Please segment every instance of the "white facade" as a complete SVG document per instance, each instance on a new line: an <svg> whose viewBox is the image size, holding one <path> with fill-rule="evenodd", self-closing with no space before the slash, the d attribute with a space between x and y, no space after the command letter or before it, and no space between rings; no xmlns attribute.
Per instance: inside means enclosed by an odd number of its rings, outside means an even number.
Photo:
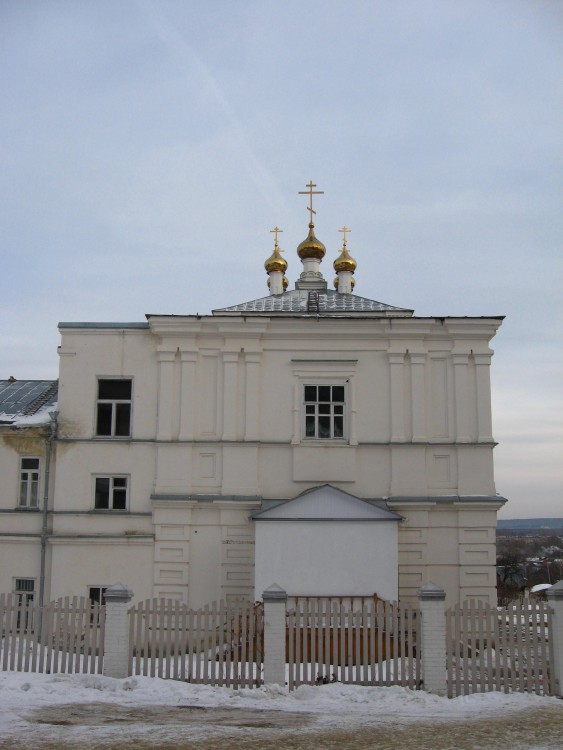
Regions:
<svg viewBox="0 0 563 750"><path fill-rule="evenodd" d="M46 584L48 598L77 594L122 581L134 591L136 600L154 596L174 597L195 607L226 597L253 597L276 580L291 594L368 594L414 600L418 587L430 580L446 589L448 604L472 597L495 602L495 514L504 501L495 492L489 370L492 352L489 345L502 318L416 318L412 313L349 294L330 292L306 278L299 289L201 316L150 315L146 324L61 323L58 433L53 456L56 473L49 496ZM1 487L0 590L8 590L15 576L39 577L38 518L17 509L18 455L26 447L5 445L0 452ZM275 501L291 501L306 490L327 484L401 517L395 524L359 523L337 514L307 522L253 520L253 515L270 509Z"/></svg>

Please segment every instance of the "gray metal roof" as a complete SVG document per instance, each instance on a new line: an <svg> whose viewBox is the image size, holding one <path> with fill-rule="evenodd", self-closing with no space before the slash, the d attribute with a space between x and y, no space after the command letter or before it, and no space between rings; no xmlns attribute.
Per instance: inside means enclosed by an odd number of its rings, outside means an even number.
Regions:
<svg viewBox="0 0 563 750"><path fill-rule="evenodd" d="M403 316L412 316L413 310L396 307L353 294L342 294L332 290L320 290L314 294L318 294L318 310L315 298L309 290L292 290L279 295L272 295L223 308L216 309L212 311L214 315L239 313L244 314L252 313L257 314L320 315L372 314L376 316L398 315Z"/></svg>
<svg viewBox="0 0 563 750"><path fill-rule="evenodd" d="M30 417L35 415L40 411L56 404L58 393L58 380L13 380L0 380L0 424L12 424L17 422L19 417Z"/></svg>

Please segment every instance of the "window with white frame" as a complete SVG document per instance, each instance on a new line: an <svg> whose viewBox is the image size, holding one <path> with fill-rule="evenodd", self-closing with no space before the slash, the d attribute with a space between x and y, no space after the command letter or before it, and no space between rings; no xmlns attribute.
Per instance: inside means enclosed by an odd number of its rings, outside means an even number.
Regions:
<svg viewBox="0 0 563 750"><path fill-rule="evenodd" d="M131 432L132 379L99 379L96 412L96 436L129 437Z"/></svg>
<svg viewBox="0 0 563 750"><path fill-rule="evenodd" d="M127 509L128 495L128 478L125 476L100 476L95 478L94 487L94 510L123 511Z"/></svg>
<svg viewBox="0 0 563 750"><path fill-rule="evenodd" d="M345 384L304 384L304 416L305 420L304 433L305 438L318 439L343 439L345 435Z"/></svg>
<svg viewBox="0 0 563 750"><path fill-rule="evenodd" d="M40 459L33 457L22 457L20 460L20 476L19 495L18 506L28 508L38 508L39 486L39 475Z"/></svg>

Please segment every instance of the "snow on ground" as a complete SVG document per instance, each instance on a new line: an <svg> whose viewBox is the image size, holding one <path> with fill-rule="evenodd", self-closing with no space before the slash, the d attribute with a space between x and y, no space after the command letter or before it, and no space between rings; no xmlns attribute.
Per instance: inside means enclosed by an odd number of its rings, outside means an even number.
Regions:
<svg viewBox="0 0 563 750"><path fill-rule="evenodd" d="M276 685L250 689L221 688L146 677L116 679L95 675L37 674L17 672L0 672L0 737L12 734L18 725L23 728L26 722L21 717L31 710L64 704L104 703L141 708L145 706L180 706L253 709L312 714L325 725L346 726L351 720L369 723L375 717L383 717L395 723L407 723L419 720L457 720L480 716L504 715L552 705L563 709L561 700L526 694L485 693L451 699L398 687L383 688L354 686L337 683L320 686L302 686L293 692Z"/></svg>

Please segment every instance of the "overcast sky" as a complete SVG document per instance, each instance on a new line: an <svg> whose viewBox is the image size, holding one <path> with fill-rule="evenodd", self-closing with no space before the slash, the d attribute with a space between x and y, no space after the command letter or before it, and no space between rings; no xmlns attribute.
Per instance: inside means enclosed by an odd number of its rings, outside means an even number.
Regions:
<svg viewBox="0 0 563 750"><path fill-rule="evenodd" d="M272 250L271 227L280 225L291 287L302 268L294 249L307 234L306 200L297 194L311 178L326 194L317 199L316 235L328 246L324 272L330 281L343 223L352 228L348 247L358 262L356 293L390 304L414 309L416 315L507 315L493 343L493 405L497 491L511 499L500 517L563 516L562 271L561 261L563 2L536 1L326 0L66 0L0 0L0 313L0 378L56 378L59 321L140 321L146 313L201 313L268 294L263 263Z"/></svg>

